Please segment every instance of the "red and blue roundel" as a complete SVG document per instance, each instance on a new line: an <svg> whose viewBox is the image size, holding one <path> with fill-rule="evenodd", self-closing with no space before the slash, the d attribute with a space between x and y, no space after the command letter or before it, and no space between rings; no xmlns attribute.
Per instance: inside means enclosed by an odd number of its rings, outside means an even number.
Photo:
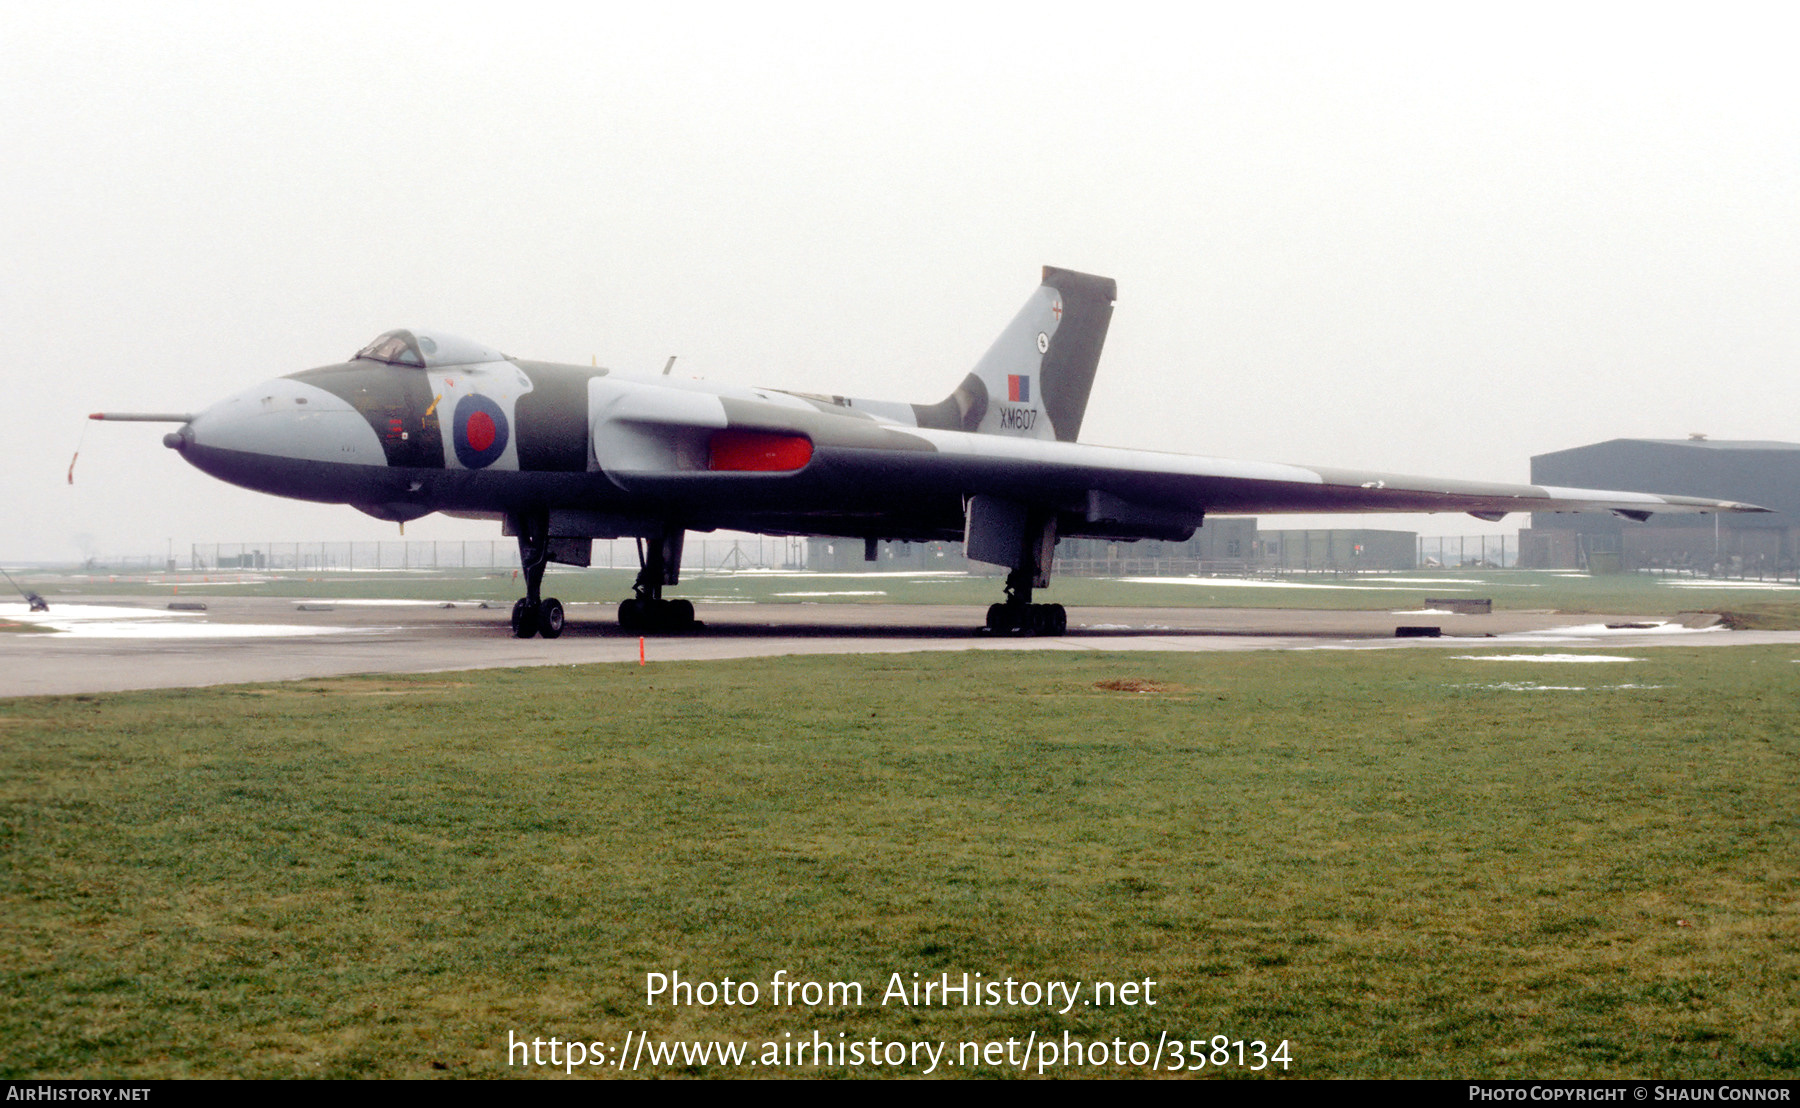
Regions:
<svg viewBox="0 0 1800 1108"><path fill-rule="evenodd" d="M458 401L453 415L453 444L459 462L466 468L477 469L489 466L501 457L508 445L509 431L506 416L498 404L485 396L470 394Z"/></svg>

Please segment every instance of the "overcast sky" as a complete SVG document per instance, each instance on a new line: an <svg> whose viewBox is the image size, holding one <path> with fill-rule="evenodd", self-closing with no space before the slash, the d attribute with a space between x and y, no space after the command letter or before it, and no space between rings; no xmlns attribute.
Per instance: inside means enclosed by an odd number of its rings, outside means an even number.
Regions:
<svg viewBox="0 0 1800 1108"><path fill-rule="evenodd" d="M654 372L675 353L679 372L742 383L915 401L946 396L1053 264L1117 278L1120 297L1083 433L1084 442L1492 480L1527 480L1530 455L1623 436L1800 439L1800 82L1795 17L1777 6L1203 6L1174 17L1161 5L646 6L22 4L0 5L0 321L15 388L0 560L156 552L173 543L394 537L396 529L346 508L277 500L213 482L159 444L167 426L86 424L89 410L196 410L260 380L339 360L392 326L438 327L523 356ZM491 537L495 526L428 518L408 525L407 537ZM1482 531L1466 516L1381 519L1432 535ZM64 472L86 427L74 486Z"/></svg>

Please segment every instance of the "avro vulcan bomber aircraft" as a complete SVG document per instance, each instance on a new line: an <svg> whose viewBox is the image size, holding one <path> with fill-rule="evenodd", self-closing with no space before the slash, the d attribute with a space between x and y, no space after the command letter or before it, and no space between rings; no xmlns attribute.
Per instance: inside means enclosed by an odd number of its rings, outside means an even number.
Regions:
<svg viewBox="0 0 1800 1108"><path fill-rule="evenodd" d="M1171 454L1084 444L1077 440L1115 301L1114 280L1049 267L1021 310L954 392L935 404L911 404L806 394L523 360L445 333L398 329L379 336L348 360L267 381L194 414L96 414L93 418L181 422L163 441L193 465L225 481L280 496L351 505L384 520L404 522L434 512L499 520L518 541L527 590L511 613L515 635L557 637L564 628L563 606L540 592L547 562L589 565L592 539L638 538L642 568L617 620L628 631L679 630L694 626L692 604L663 596L678 581L683 538L689 529L862 538L871 554L877 540L963 540L969 557L1011 570L986 625L994 633L1059 634L1067 624L1061 605L1033 603L1034 590L1047 585L1059 536L1186 541L1208 514L1463 511L1490 521L1514 511L1609 511L1640 521L1654 512L1760 511L1754 506L1688 497L1446 480Z"/></svg>

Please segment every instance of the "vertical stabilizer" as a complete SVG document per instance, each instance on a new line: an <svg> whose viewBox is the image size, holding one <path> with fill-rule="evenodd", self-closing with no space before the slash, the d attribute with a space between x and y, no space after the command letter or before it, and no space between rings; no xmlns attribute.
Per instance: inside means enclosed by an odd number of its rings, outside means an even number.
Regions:
<svg viewBox="0 0 1800 1108"><path fill-rule="evenodd" d="M949 398L935 405L913 407L919 426L1072 442L1078 437L1116 297L1114 280L1045 266L1042 283L965 380Z"/></svg>

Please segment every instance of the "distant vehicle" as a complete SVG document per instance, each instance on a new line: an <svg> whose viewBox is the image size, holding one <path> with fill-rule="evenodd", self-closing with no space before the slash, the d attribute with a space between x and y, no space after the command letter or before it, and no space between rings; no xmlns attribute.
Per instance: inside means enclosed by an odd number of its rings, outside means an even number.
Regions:
<svg viewBox="0 0 1800 1108"><path fill-rule="evenodd" d="M32 612L45 612L49 610L47 603L41 595L34 591L28 590L21 586L4 570L0 570L0 575L4 575L9 583L23 596L28 605L28 610Z"/></svg>
<svg viewBox="0 0 1800 1108"><path fill-rule="evenodd" d="M1040 285L963 382L937 404L909 404L728 385L524 360L439 331L389 330L347 360L265 382L196 413L96 413L92 418L182 422L163 442L209 475L284 497L351 505L384 520L404 522L434 512L502 521L505 534L517 536L527 589L511 613L515 635L557 637L565 626L563 605L540 594L547 561L587 566L594 538L636 537L641 565L632 596L618 607L618 625L629 631L680 630L694 626L692 604L663 597L677 583L684 534L691 529L862 538L872 553L877 540L963 540L970 558L1008 568L1003 601L989 607L986 627L1001 633L1062 634L1067 624L1062 605L1033 603L1034 590L1047 585L1059 536L1186 541L1209 513L1464 512L1492 521L1512 511L1610 511L1641 521L1654 512L1762 511L1754 506L1692 497L1470 482L1210 458L1077 443L1116 296L1112 279L1046 267Z"/></svg>

